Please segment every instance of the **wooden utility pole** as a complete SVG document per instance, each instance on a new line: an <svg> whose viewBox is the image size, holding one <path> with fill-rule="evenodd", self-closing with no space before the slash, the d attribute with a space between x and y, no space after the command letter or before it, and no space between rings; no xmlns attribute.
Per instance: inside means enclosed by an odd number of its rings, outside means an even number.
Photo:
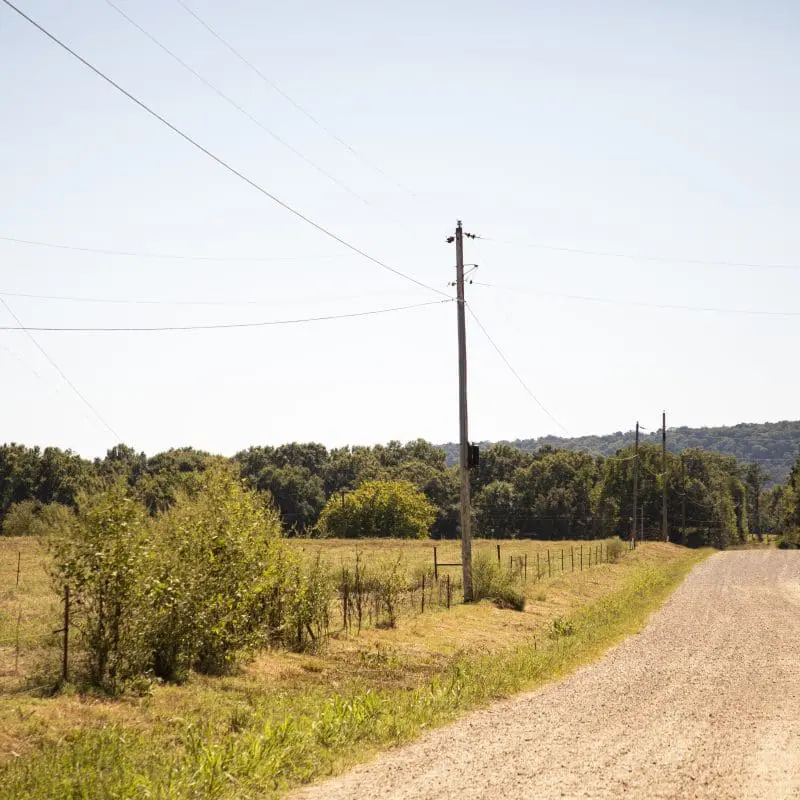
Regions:
<svg viewBox="0 0 800 800"><path fill-rule="evenodd" d="M639 434L639 424L637 420L635 432L635 444L633 464L633 503L632 501L633 511L631 538L634 549L636 545L637 527L637 511L638 489L638 456Z"/></svg>
<svg viewBox="0 0 800 800"><path fill-rule="evenodd" d="M669 541L668 524L667 496L668 484L667 466L666 445L666 414L662 411L662 535L664 543Z"/></svg>
<svg viewBox="0 0 800 800"><path fill-rule="evenodd" d="M468 427L466 337L464 275L463 238L462 222L458 220L455 234L456 256L456 270L458 345L459 403L460 441L459 459L460 477L460 512L464 601L469 602L473 601L472 573L472 546L468 455L469 451Z"/></svg>
<svg viewBox="0 0 800 800"><path fill-rule="evenodd" d="M681 472L682 488L681 511L681 543L686 545L686 477L685 458L683 453L681 453Z"/></svg>
<svg viewBox="0 0 800 800"><path fill-rule="evenodd" d="M763 535L761 530L760 511L760 501L761 481L761 477L758 470L756 472L755 495L754 499L755 511L756 535L759 542L763 542Z"/></svg>

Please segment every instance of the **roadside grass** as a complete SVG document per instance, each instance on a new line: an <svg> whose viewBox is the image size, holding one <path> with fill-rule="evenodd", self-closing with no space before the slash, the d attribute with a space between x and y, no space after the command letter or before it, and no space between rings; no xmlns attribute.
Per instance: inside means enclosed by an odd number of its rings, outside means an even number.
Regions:
<svg viewBox="0 0 800 800"><path fill-rule="evenodd" d="M156 798L258 798L278 795L292 788L337 773L387 747L410 740L428 728L451 721L467 711L557 678L594 658L628 634L640 629L649 615L709 551L689 551L670 545L647 543L618 562L530 584L525 612L504 611L487 602L403 618L395 630L365 630L359 636L335 635L324 652L314 655L265 652L237 673L220 679L195 675L184 686L155 686L147 696L113 700L67 690L52 698L41 696L29 680L0 691L0 786L7 797ZM47 578L33 580L33 558L28 597L34 607L46 612ZM14 553L13 576L19 544L0 541L0 579L6 584L8 550ZM43 555L39 553L39 568L44 576Z"/></svg>

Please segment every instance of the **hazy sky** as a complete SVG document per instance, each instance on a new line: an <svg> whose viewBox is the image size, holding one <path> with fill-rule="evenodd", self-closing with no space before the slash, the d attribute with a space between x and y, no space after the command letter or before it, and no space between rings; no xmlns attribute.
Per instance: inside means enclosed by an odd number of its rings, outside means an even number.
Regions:
<svg viewBox="0 0 800 800"><path fill-rule="evenodd" d="M444 242L458 219L488 240L466 243L466 261L480 263L468 302L519 374L570 435L657 426L664 407L671 425L710 425L797 418L800 263L800 55L800 6L793 0L753 2L452 2L184 0L279 87L386 176L379 174L330 137L240 62L174 0L115 0L118 6L277 136L363 199L354 196L289 150L180 66L102 0L15 0L23 10L142 100L275 195L356 246L443 291L454 277L454 250ZM28 326L148 326L261 321L355 312L437 300L437 295L398 278L323 236L209 160L111 88L5 6L0 5L0 236L96 249L210 257L218 261L103 255L0 241L0 293ZM38 342L124 441L148 452L186 444L228 454L250 445L314 439L330 446L424 437L438 442L457 439L456 308L451 302L382 316L255 329L157 333L38 333ZM117 438L87 409L22 331L0 331L0 440L71 447L88 456L102 454ZM523 438L563 432L526 393L474 324L468 325L471 438ZM784 312L783 316L657 308L635 303ZM17 294L166 302L127 304L22 298ZM686 260L795 266L790 269L703 265ZM630 254L632 258L599 257L526 245ZM0 326L17 324L0 306Z"/></svg>

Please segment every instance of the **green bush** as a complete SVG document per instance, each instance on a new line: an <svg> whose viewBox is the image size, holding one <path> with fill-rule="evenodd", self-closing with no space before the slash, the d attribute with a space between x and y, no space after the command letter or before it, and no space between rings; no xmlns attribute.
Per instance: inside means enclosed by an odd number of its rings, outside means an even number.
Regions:
<svg viewBox="0 0 800 800"><path fill-rule="evenodd" d="M628 545L619 538L615 538L607 543L606 547L607 559L608 563L618 563L623 556Z"/></svg>
<svg viewBox="0 0 800 800"><path fill-rule="evenodd" d="M88 676L91 683L112 693L120 692L148 670L149 663L145 565L148 552L147 520L144 508L128 496L124 484L117 483L97 494L79 496L77 513L65 528L54 532L50 539L54 560L54 575L59 593L69 584L76 632L85 651Z"/></svg>
<svg viewBox="0 0 800 800"><path fill-rule="evenodd" d="M2 524L2 534L6 536L42 536L56 530L62 530L69 525L72 514L71 508L59 503L42 504L38 501L30 499L10 505Z"/></svg>
<svg viewBox="0 0 800 800"><path fill-rule="evenodd" d="M175 503L154 525L156 534L149 595L155 675L168 679L180 678L190 667L206 673L225 673L239 655L269 645L284 645L300 650L319 642L327 630L327 574L318 563L309 575L304 571L299 557L282 538L279 515L224 468L212 468L203 474L203 487L191 495L178 495Z"/></svg>
<svg viewBox="0 0 800 800"><path fill-rule="evenodd" d="M777 547L780 549L800 549L800 529L795 529L786 533L778 540Z"/></svg>
<svg viewBox="0 0 800 800"><path fill-rule="evenodd" d="M153 520L142 505L130 497L126 486L119 483L79 500L78 511L67 528L51 538L58 588L68 584L72 593L78 645L85 650L90 683L116 694L151 674L168 681L181 681L191 668L206 673L225 673L239 657L271 644L301 650L318 647L327 636L330 576L319 561L308 570L282 537L279 516L225 468L211 468L201 475L202 484L191 495L178 493L172 508Z"/></svg>
<svg viewBox="0 0 800 800"><path fill-rule="evenodd" d="M525 596L518 586L514 576L510 571L504 570L489 555L482 553L478 553L473 557L472 573L473 597L476 602L488 598L501 608L510 608L516 610L524 610L525 604Z"/></svg>

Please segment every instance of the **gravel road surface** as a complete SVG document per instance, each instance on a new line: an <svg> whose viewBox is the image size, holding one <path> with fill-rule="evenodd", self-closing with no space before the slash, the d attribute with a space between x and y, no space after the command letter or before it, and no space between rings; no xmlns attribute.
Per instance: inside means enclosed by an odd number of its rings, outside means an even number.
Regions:
<svg viewBox="0 0 800 800"><path fill-rule="evenodd" d="M759 798L800 798L800 552L767 550L718 553L698 566L641 633L626 640L598 662L551 686L507 700L428 734L414 744L393 750L341 777L302 791L298 798L420 800L431 798L510 800L517 798Z"/></svg>

